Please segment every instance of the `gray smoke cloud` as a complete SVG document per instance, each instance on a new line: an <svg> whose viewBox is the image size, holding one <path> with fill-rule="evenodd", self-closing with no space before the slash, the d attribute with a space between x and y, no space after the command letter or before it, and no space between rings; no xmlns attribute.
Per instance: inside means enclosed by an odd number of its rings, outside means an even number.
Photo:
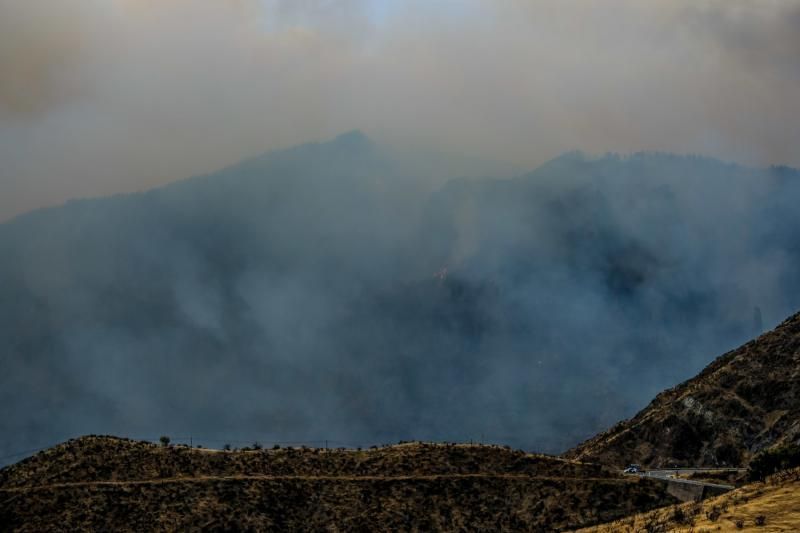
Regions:
<svg viewBox="0 0 800 533"><path fill-rule="evenodd" d="M230 164L249 155L339 133L356 127L392 145L407 145L501 160L530 169L567 150L582 149L592 152L652 150L705 154L749 164L799 164L796 148L800 139L798 56L798 2L786 1L711 0L703 2L569 1L454 2L229 0L225 1L71 0L49 4L19 0L2 0L0 7L0 156L0 219L69 198L138 190Z"/></svg>
<svg viewBox="0 0 800 533"><path fill-rule="evenodd" d="M784 167L753 169L704 158L657 154L592 157L574 153L552 160L534 172L513 178L455 178L430 188L443 167L438 160L395 153L354 132L329 141L266 154L220 171L142 193L74 202L24 215L0 226L0 338L6 348L0 355L0 456L86 432L152 437L165 432L213 445L242 439L318 441L324 438L363 446L413 438L439 440L483 439L541 451L558 452L634 413L658 392L690 377L716 356L772 326L800 306L800 256L796 247L800 172Z"/></svg>
<svg viewBox="0 0 800 533"><path fill-rule="evenodd" d="M755 334L755 308L767 327L800 307L797 242L798 172L771 163L799 164L797 2L478 1L412 2L70 0L50 6L18 0L0 2L0 219L70 198L146 190L192 174L200 177L147 192L79 202L14 218L0 227L0 363L0 453L83 433L186 434L280 440L325 438L371 444L405 438L479 438L557 452L642 407L655 393L693 374L716 355ZM660 154L552 157L577 147L591 152L651 150L709 154L754 167ZM244 157L354 128L364 128L377 145L358 134L263 155L226 168Z"/></svg>

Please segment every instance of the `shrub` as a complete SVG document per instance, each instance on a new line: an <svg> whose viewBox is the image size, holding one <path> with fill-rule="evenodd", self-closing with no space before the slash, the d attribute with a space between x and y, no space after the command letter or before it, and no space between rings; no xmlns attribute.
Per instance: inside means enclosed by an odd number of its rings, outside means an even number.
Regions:
<svg viewBox="0 0 800 533"><path fill-rule="evenodd" d="M758 526L762 526L766 525L766 519L765 515L757 515L755 518L755 525Z"/></svg>
<svg viewBox="0 0 800 533"><path fill-rule="evenodd" d="M231 444L227 443L223 446L223 449L226 451L230 451L231 449Z"/></svg>
<svg viewBox="0 0 800 533"><path fill-rule="evenodd" d="M760 452L754 457L749 466L748 477L752 480L763 480L768 476L779 471L800 466L800 445L786 445Z"/></svg>
<svg viewBox="0 0 800 533"><path fill-rule="evenodd" d="M252 449L256 450L260 450L262 449L262 445L257 441L255 441L252 446Z"/></svg>
<svg viewBox="0 0 800 533"><path fill-rule="evenodd" d="M721 514L719 507L715 506L713 506L711 510L707 512L706 513L706 518L712 522L716 522L719 518Z"/></svg>
<svg viewBox="0 0 800 533"><path fill-rule="evenodd" d="M743 529L744 525L744 521L741 519L736 519L734 523L735 527L738 529Z"/></svg>
<svg viewBox="0 0 800 533"><path fill-rule="evenodd" d="M695 522L694 517L698 512L693 508L689 508L688 512L684 510L682 506L676 505L673 509L671 517L672 521L678 524L683 525L693 526Z"/></svg>
<svg viewBox="0 0 800 533"><path fill-rule="evenodd" d="M164 435L162 435L159 440L160 440L161 445L165 447L169 445L170 441L170 439L168 436Z"/></svg>

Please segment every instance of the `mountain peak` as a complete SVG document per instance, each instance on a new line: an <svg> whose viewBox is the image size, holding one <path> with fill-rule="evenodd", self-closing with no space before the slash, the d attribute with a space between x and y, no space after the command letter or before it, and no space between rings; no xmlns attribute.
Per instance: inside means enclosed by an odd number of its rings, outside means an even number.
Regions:
<svg viewBox="0 0 800 533"><path fill-rule="evenodd" d="M349 148L371 148L374 144L370 138L361 131L356 129L340 134L333 139L330 144L337 146Z"/></svg>

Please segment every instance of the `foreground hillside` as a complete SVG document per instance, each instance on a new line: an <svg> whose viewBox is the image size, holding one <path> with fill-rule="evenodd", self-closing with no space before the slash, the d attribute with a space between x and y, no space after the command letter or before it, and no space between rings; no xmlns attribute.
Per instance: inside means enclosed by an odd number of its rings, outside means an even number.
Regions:
<svg viewBox="0 0 800 533"><path fill-rule="evenodd" d="M668 466L671 462L682 466L743 465L757 452L777 446L797 444L800 439L800 314L795 314L772 331L720 357L694 378L658 395L649 406L631 419L618 424L565 454L569 458L615 465L633 462L656 466Z"/></svg>
<svg viewBox="0 0 800 533"><path fill-rule="evenodd" d="M65 530L276 530L361 530L365 531L482 529L489 530L562 530L608 521L639 511L674 503L661 482L623 477L602 467L488 446L409 444L365 450L280 449L230 452L171 447L108 437L86 437L65 443L0 471L0 523L14 531Z"/></svg>
<svg viewBox="0 0 800 533"><path fill-rule="evenodd" d="M584 529L585 533L628 533L644 531L651 533L667 532L730 531L791 532L800 531L800 468L771 476L763 483L753 483L719 497L700 503L689 503L640 514L610 523Z"/></svg>

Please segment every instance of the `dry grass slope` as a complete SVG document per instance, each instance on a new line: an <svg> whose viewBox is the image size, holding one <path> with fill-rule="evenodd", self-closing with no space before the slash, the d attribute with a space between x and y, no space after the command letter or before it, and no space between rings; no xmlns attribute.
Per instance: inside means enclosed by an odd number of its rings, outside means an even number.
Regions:
<svg viewBox="0 0 800 533"><path fill-rule="evenodd" d="M608 533L717 532L749 531L770 532L800 532L800 468L776 474L762 483L752 483L719 497L700 503L690 503L644 513L609 523L580 530L584 533Z"/></svg>
<svg viewBox="0 0 800 533"><path fill-rule="evenodd" d="M67 442L0 471L0 523L14 531L164 530L339 531L457 531L461 530L554 531L607 521L635 512L674 503L660 482L625 478L603 467L496 447L415 443L361 451L305 449L226 452L170 447L107 437L87 437Z"/></svg>

